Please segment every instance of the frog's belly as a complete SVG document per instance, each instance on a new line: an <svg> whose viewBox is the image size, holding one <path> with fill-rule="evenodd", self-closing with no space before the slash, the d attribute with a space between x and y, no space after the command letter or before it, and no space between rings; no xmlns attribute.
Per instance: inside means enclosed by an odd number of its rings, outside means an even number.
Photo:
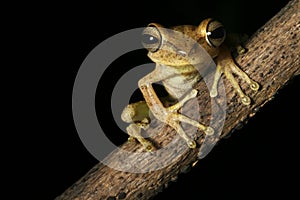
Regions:
<svg viewBox="0 0 300 200"><path fill-rule="evenodd" d="M173 97L177 99L179 99L189 91L194 88L192 87L200 80L200 76L199 76L197 71L187 75L189 76L179 75L175 76L162 81L165 88L168 93Z"/></svg>

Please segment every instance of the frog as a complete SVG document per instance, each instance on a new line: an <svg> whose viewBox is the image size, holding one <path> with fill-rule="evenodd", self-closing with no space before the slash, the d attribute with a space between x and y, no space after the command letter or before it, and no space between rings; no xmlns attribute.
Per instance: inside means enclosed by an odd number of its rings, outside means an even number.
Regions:
<svg viewBox="0 0 300 200"><path fill-rule="evenodd" d="M155 64L155 69L138 81L138 86L145 100L129 104L125 107L121 115L122 120L129 124L126 129L129 136L128 140L132 142L135 138L148 151L152 151L157 148L148 140L142 136L141 131L148 129L152 116L163 123L168 125L174 129L185 141L188 147L192 149L197 147L195 139L191 138L182 128L181 123L186 123L196 127L206 135L210 136L214 134L214 129L186 116L179 112L185 103L197 96L198 92L195 86L201 79L201 75L193 65L201 62L201 56L196 57L192 61L186 57L194 57L192 49L188 49L189 43L188 39L181 39L173 33L178 32L194 41L202 47L206 51L216 64L216 69L213 76L213 82L210 91L210 95L213 99L218 96L218 83L223 73L227 78L237 94L242 104L247 105L251 105L251 100L242 90L238 82L233 74L238 76L249 85L253 91L257 91L260 87L258 83L252 79L243 71L239 67L236 63L232 55L230 48L225 42L226 36L226 32L222 23L212 18L207 18L201 22L198 26L188 25L175 26L167 29L162 25L157 23L150 23L144 30L142 34L142 44L148 51L148 56ZM156 82L161 82L165 88L170 97L174 99L179 99L174 105L166 106L164 102L156 93L153 86Z"/></svg>

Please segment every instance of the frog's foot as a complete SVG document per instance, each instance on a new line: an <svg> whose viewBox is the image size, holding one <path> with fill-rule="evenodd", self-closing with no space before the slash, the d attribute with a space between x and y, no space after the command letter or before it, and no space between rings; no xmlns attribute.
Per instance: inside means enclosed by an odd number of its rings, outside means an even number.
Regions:
<svg viewBox="0 0 300 200"><path fill-rule="evenodd" d="M190 149L191 148L195 148L196 146L196 142L187 135L180 125L181 122L187 123L191 125L196 127L201 130L207 135L213 135L214 133L214 129L210 127L208 127L198 122L183 115L178 113L178 110L189 100L197 96L198 91L194 89L188 94L180 101L174 105L170 107L168 107L166 112L168 116L164 122L169 125L176 130L176 131L186 142Z"/></svg>
<svg viewBox="0 0 300 200"><path fill-rule="evenodd" d="M196 146L196 142L187 135L180 125L181 122L184 122L194 126L203 131L207 135L213 135L214 133L214 129L210 127L204 125L198 122L183 115L176 113L172 113L171 115L170 113L165 123L169 125L176 130L176 131L186 142L189 148L195 148Z"/></svg>
<svg viewBox="0 0 300 200"><path fill-rule="evenodd" d="M253 91L257 91L259 88L259 84L251 79L250 79L248 75L237 66L231 58L228 63L225 67L218 65L216 71L212 88L210 92L210 96L215 98L218 94L217 88L218 82L222 74L223 73L224 73L226 77L230 82L233 87L238 94L240 98L242 103L245 105L249 105L251 102L250 98L246 95L244 93L241 89L236 79L234 78L233 73L237 75L248 84Z"/></svg>
<svg viewBox="0 0 300 200"><path fill-rule="evenodd" d="M132 123L134 124L131 124L126 128L127 132L130 136L128 139L129 142L131 142L135 139L137 139L144 147L147 151L151 151L155 149L155 148L152 143L144 138L141 134L141 128L144 128L138 124Z"/></svg>

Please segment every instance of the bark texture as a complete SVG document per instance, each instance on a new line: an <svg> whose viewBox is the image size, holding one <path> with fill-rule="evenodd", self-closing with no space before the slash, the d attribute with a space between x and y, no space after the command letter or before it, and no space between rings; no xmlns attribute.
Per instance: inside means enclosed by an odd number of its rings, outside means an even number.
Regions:
<svg viewBox="0 0 300 200"><path fill-rule="evenodd" d="M300 18L299 14L300 6L300 0L292 0L277 14L251 37L245 46L248 50L246 54L241 55L236 58L238 65L253 79L259 83L261 87L259 91L255 92L250 89L246 83L241 84L243 91L251 97L252 101L251 106L246 106L240 103L238 98L228 81L223 79L226 89L227 99L226 120L220 138L209 141L213 143L230 133L242 125L270 100L272 100L277 91L296 75L300 73L300 44L299 40ZM137 154L132 154L131 159L139 162L139 167L126 163L126 158L122 157L120 150L116 150L106 157L106 161L116 168L122 167L126 164L126 168L127 172L116 170L100 163L95 166L83 177L74 184L62 194L55 199L57 200L70 199L80 200L78 199L101 199L105 200L122 199L148 199L167 187L169 182L177 178L179 174L188 170L197 159L197 155L204 140L203 132L197 132L197 139L198 147L195 149L186 149L185 144L170 127L161 125L155 128L150 128L149 133L153 133L152 139L156 146L161 147L165 147L168 143L173 142L181 144L172 149L172 147L166 152L160 152ZM208 124L211 119L210 115L212 103L205 84L202 80L197 87L201 92L198 97L199 109L203 114L200 118L200 122ZM142 146L134 142L127 142L120 147L129 152L144 152ZM153 154L158 157L162 157L166 162L171 161L168 165L158 170L152 171L153 167L160 167L161 163L157 163L153 158ZM186 108L192 110L194 109L192 103L187 103ZM140 171L138 170L151 171L146 173L131 173L131 171ZM222 104L224 100L216 97L215 102ZM177 154L181 152L179 157L174 158L173 154Z"/></svg>

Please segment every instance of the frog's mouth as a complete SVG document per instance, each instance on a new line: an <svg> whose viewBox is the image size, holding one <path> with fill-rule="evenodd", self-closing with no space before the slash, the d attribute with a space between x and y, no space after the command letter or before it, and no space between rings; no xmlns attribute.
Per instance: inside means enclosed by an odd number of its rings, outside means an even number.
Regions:
<svg viewBox="0 0 300 200"><path fill-rule="evenodd" d="M172 52L171 52L167 50L161 50L157 52L148 52L148 57L154 62L160 64L171 66L182 66L190 64L192 64L186 57L179 53L180 54Z"/></svg>
<svg viewBox="0 0 300 200"><path fill-rule="evenodd" d="M190 53L186 53L185 51L180 50L176 52L160 49L162 50L160 50L156 52L148 52L148 56L153 62L170 66L179 66L194 65L198 65L201 63L206 62L210 62L212 59L206 51L204 49L205 52L194 53L191 49Z"/></svg>

